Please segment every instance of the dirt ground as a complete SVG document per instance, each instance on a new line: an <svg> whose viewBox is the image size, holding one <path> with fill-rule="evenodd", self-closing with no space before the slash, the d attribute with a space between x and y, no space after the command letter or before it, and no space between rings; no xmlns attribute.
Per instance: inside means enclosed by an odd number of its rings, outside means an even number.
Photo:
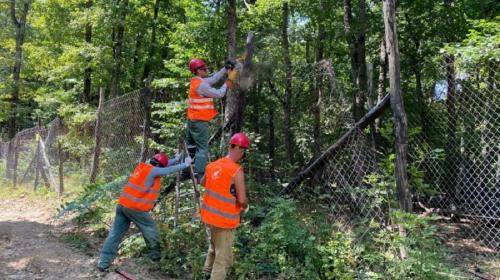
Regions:
<svg viewBox="0 0 500 280"><path fill-rule="evenodd" d="M29 198L22 195L14 199L0 198L0 279L12 280L17 279L41 280L58 279L104 279L108 280L121 279L126 279L113 272L106 274L100 272L95 268L99 250L96 245L85 251L73 249L67 241L63 238L68 225L52 219L58 206L58 201ZM157 280L170 278L159 276L148 275L147 269L143 269L132 260L122 259L118 261L120 267L133 275L135 279L148 279Z"/></svg>

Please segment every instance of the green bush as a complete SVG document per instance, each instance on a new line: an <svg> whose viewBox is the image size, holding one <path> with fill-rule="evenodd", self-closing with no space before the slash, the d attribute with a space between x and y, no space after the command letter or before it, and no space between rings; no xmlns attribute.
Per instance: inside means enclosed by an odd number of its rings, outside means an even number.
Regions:
<svg viewBox="0 0 500 280"><path fill-rule="evenodd" d="M203 266L208 246L205 237L205 227L199 222L193 222L182 224L177 227L168 227L166 226L160 227L160 237L162 245L162 253L161 266L163 271L174 277L182 277L189 274L196 279L200 279L203 273Z"/></svg>

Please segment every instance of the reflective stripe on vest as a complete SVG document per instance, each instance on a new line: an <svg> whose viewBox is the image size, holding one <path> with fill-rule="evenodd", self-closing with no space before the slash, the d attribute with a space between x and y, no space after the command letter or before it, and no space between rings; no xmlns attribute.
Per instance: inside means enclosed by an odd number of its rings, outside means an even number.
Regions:
<svg viewBox="0 0 500 280"><path fill-rule="evenodd" d="M126 185L127 186L136 190L142 193L155 193L160 194L160 192L159 191L152 188L152 187L148 189L145 190L145 189L141 187L130 182L127 182Z"/></svg>
<svg viewBox="0 0 500 280"><path fill-rule="evenodd" d="M212 105L189 105L188 109L189 108L192 109L196 109L200 110L205 109L212 109L216 108Z"/></svg>
<svg viewBox="0 0 500 280"><path fill-rule="evenodd" d="M205 193L206 195L210 196L227 203L233 204L237 205L235 204L237 203L235 198L229 198L222 196L215 192L210 190L211 189L207 189Z"/></svg>
<svg viewBox="0 0 500 280"><path fill-rule="evenodd" d="M199 103L212 102L213 100L213 98L189 98L188 102L191 103Z"/></svg>
<svg viewBox="0 0 500 280"><path fill-rule="evenodd" d="M152 209L160 193L160 178L158 177L154 179L154 183L152 187L148 188L145 185L146 179L154 167L152 165L144 163L140 163L134 170L128 181L124 186L120 197L118 203L125 207L140 211L146 212Z"/></svg>
<svg viewBox="0 0 500 280"><path fill-rule="evenodd" d="M198 95L196 91L203 81L200 77L193 77L190 82L189 94L187 114L187 118L190 120L194 120L209 121L214 118L217 114L214 103L213 99Z"/></svg>
<svg viewBox="0 0 500 280"><path fill-rule="evenodd" d="M201 218L203 222L220 228L232 229L237 227L240 223L240 206L237 202L237 199L231 194L230 189L234 177L240 168L240 166L229 158L225 157L218 160L207 165L205 171L205 193L203 197L203 204L200 211L201 213Z"/></svg>
<svg viewBox="0 0 500 280"><path fill-rule="evenodd" d="M203 209L209 212L211 212L220 216L222 216L229 219L239 219L240 217L240 215L238 214L229 214L221 211L215 208L208 206L203 203L201 207Z"/></svg>

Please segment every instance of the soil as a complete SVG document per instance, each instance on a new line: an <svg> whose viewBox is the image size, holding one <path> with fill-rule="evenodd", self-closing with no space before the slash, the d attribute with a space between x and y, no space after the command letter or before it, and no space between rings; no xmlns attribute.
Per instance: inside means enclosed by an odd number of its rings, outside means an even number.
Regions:
<svg viewBox="0 0 500 280"><path fill-rule="evenodd" d="M88 244L85 242L85 250L74 249L68 241L68 233L75 229L68 221L55 220L54 215L59 204L57 200L34 198L22 195L14 199L0 199L0 279L12 280L17 279L43 280L58 279L101 279L110 280L126 279L113 272L107 273L101 273L96 268L96 261L98 257L101 239L89 238ZM121 269L130 273L137 279L150 279L154 280L171 279L164 276L148 274L148 267L142 267L129 259L120 259L116 261Z"/></svg>

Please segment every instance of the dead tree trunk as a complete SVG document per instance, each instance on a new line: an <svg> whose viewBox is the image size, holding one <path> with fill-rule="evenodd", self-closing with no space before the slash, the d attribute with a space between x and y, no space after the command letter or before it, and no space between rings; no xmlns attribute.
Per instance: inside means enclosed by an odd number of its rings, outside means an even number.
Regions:
<svg viewBox="0 0 500 280"><path fill-rule="evenodd" d="M400 63L395 14L395 0L383 0L384 21L385 31L385 37L389 61L391 107L393 112L393 117L395 132L395 142L396 164L395 170L396 182L399 204L400 209L406 212L412 212L411 194L409 189L407 171L407 157L408 147L407 120L401 91L400 70Z"/></svg>
<svg viewBox="0 0 500 280"><path fill-rule="evenodd" d="M122 52L123 44L125 29L125 24L127 12L128 4L128 0L124 0L121 3L121 0L117 0L118 12L117 18L118 17L113 38L113 66L111 76L110 94L110 98L118 97L119 91L119 86L121 73L122 59Z"/></svg>
<svg viewBox="0 0 500 280"><path fill-rule="evenodd" d="M104 88L100 88L99 95L99 104L98 109L96 114L95 133L95 144L93 156L93 161L91 169L90 178L90 183L95 183L99 167L100 154L101 150L100 148L101 144L101 125L102 127L101 121L103 108L104 98Z"/></svg>
<svg viewBox="0 0 500 280"><path fill-rule="evenodd" d="M90 102L91 100L91 80L92 68L89 66L87 66L84 71L84 81L83 96L82 98L83 102ZM92 25L91 16L88 15L86 19L87 21L85 25L85 40L86 44L90 45L92 42ZM85 8L87 9L87 13L90 13L91 9L93 5L93 0L88 0L86 3ZM91 63L91 59L87 59L87 63L89 64Z"/></svg>

